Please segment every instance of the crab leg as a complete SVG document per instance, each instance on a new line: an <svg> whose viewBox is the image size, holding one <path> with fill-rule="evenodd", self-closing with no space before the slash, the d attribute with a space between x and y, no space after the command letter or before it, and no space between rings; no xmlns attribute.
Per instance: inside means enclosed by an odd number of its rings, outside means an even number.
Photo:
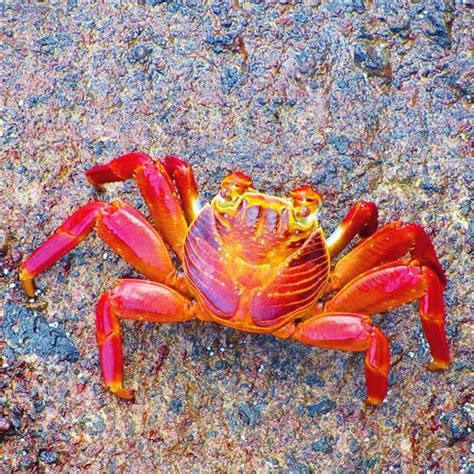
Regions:
<svg viewBox="0 0 474 474"><path fill-rule="evenodd" d="M342 222L327 239L326 242L330 256L333 257L340 253L350 242L357 233L364 238L372 234L377 230L378 222L378 213L376 205L371 202L356 202Z"/></svg>
<svg viewBox="0 0 474 474"><path fill-rule="evenodd" d="M187 229L188 223L192 221L197 214L199 206L197 189L191 167L183 161L175 157L166 157L165 162L154 161L146 154L135 152L118 157L107 164L94 167L85 173L90 183L100 188L103 183L134 178L157 226L164 239L171 247L176 254L180 256Z"/></svg>
<svg viewBox="0 0 474 474"><path fill-rule="evenodd" d="M188 224L190 224L197 216L200 210L199 196L198 194L197 187L192 169L190 165L182 160L174 156L166 156L164 163L166 169L174 181L180 197L182 205Z"/></svg>
<svg viewBox="0 0 474 474"><path fill-rule="evenodd" d="M367 390L367 402L375 405L382 402L386 394L387 388L387 380L390 367L390 352L387 338L378 328L372 325L369 317L362 314L357 314L342 312L328 312L310 318L296 325L296 329L291 338L308 345L353 352L365 351L365 371Z"/></svg>
<svg viewBox="0 0 474 474"><path fill-rule="evenodd" d="M337 263L331 275L331 290L337 290L341 288L360 274L378 265L399 259L410 252L411 256L421 264L430 267L437 274L441 283L445 287L446 279L443 270L439 262L434 248L430 238L421 226L414 224L404 224L400 222L394 222L382 227L352 250Z"/></svg>
<svg viewBox="0 0 474 474"><path fill-rule="evenodd" d="M79 209L62 224L51 237L35 250L32 254L20 267L20 279L25 290L29 296L34 296L34 278L74 248L95 228L99 237L136 269L152 280L162 282L175 286L183 285L181 278L174 267L168 251L159 234L137 210L122 201L116 201L111 204L95 201L87 204Z"/></svg>
<svg viewBox="0 0 474 474"><path fill-rule="evenodd" d="M325 305L325 310L330 312L347 311L366 314L370 315L386 311L394 307L419 299L419 311L425 335L430 347L433 360L429 369L438 370L448 367L450 360L448 344L445 331L445 316L443 294L443 285L437 273L427 266L421 266L414 262L409 263L398 261L379 266L359 276L344 287Z"/></svg>
<svg viewBox="0 0 474 474"><path fill-rule="evenodd" d="M122 398L127 399L133 399L133 392L125 389L123 385L123 363L122 342L119 318L144 321L169 323L187 321L195 319L195 313L191 302L180 294L161 284L145 281L127 279L117 280L114 287L102 295L98 303L96 311L96 333L99 350L100 362L102 374L105 383L113 393Z"/></svg>

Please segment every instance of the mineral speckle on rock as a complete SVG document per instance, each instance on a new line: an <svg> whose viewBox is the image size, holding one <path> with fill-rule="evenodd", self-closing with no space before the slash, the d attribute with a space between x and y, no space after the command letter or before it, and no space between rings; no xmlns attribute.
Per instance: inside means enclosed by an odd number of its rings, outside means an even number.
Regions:
<svg viewBox="0 0 474 474"><path fill-rule="evenodd" d="M4 305L3 324L3 333L9 347L15 352L22 354L35 354L44 358L55 356L61 361L77 362L79 356L78 352L73 342L61 331L53 327L54 323L49 323L41 316L37 312L31 311L28 308L19 306L7 301Z"/></svg>
<svg viewBox="0 0 474 474"><path fill-rule="evenodd" d="M173 1L99 2L6 2L2 5L0 139L0 472L416 472L469 472L471 335L472 279L469 250L474 240L471 158L473 82L469 54L473 6L471 1L377 2L365 0L302 1ZM284 196L301 183L313 185L325 198L318 219L326 234L336 227L356 200L372 200L378 205L381 223L397 220L418 222L429 232L447 274L446 300L447 328L454 362L447 372L435 373L425 369L431 359L414 303L373 318L391 340L392 366L387 400L377 408L365 406L364 355L318 350L286 340L244 333L208 323L158 324L122 321L126 385L137 393L135 402L122 402L105 390L101 380L95 336L94 312L98 298L117 278L139 276L93 234L37 279L38 296L30 301L20 289L17 270L23 258L31 253L73 210L91 200L123 199L149 215L133 181L109 185L99 194L86 181L84 171L131 150L143 150L157 159L168 153L180 156L193 164L203 203L215 196L221 179L235 169L251 175L258 189Z"/></svg>

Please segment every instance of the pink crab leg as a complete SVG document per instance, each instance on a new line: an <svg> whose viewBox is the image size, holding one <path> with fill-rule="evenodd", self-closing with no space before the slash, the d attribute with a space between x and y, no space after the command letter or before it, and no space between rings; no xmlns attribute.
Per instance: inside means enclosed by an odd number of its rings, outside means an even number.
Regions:
<svg viewBox="0 0 474 474"><path fill-rule="evenodd" d="M390 352L387 338L378 328L372 325L369 317L362 314L358 314L342 312L328 312L310 318L296 325L296 329L291 338L308 345L345 351L357 352L366 351L365 364L365 371L367 390L367 402L374 405L382 403L387 391L387 382L390 366Z"/></svg>
<svg viewBox="0 0 474 474"><path fill-rule="evenodd" d="M171 180L164 166L161 162L151 162L140 166L136 169L135 176L136 181L149 209L157 228L164 239L171 247L174 252L180 257L188 227L185 216L175 189Z"/></svg>
<svg viewBox="0 0 474 474"><path fill-rule="evenodd" d="M139 152L133 152L121 156L112 160L106 164L94 167L86 171L86 176L89 182L96 187L101 188L101 185L106 183L126 180L132 178L137 167L146 163L153 163L152 159L146 154Z"/></svg>
<svg viewBox="0 0 474 474"><path fill-rule="evenodd" d="M342 222L331 235L327 238L326 242L331 258L340 253L350 242L357 233L364 238L372 234L377 230L378 224L378 213L376 205L371 202L356 202Z"/></svg>
<svg viewBox="0 0 474 474"><path fill-rule="evenodd" d="M434 248L430 238L421 226L414 224L404 224L400 222L394 222L382 227L352 250L337 263L331 275L332 290L338 290L358 275L374 267L383 263L396 260L404 256L408 253L421 264L433 268L443 286L447 283L444 272L439 262Z"/></svg>
<svg viewBox="0 0 474 474"><path fill-rule="evenodd" d="M164 162L152 160L149 156L142 153L135 152L118 157L107 164L94 167L86 172L87 179L94 185L98 187L107 182L124 180L134 178L157 226L164 239L178 256L180 256L188 225L198 213L198 195L196 185L191 167L183 161L175 157L167 157Z"/></svg>
<svg viewBox="0 0 474 474"><path fill-rule="evenodd" d="M184 161L174 156L166 156L164 163L166 169L174 181L179 194L187 222L190 224L197 216L200 210L199 196L198 195L197 187L192 169L190 165Z"/></svg>
<svg viewBox="0 0 474 474"><path fill-rule="evenodd" d="M397 306L419 299L419 311L425 335L430 347L433 360L429 369L439 370L448 367L450 360L449 349L445 329L445 315L443 295L443 285L438 276L431 268L419 265L414 262L409 264L399 261L379 266L361 275L340 290L325 306L325 311L348 311L366 314L370 315L386 311Z"/></svg>
<svg viewBox="0 0 474 474"><path fill-rule="evenodd" d="M123 363L122 342L119 318L143 321L166 323L188 321L196 318L192 303L180 294L161 284L145 281L127 279L117 280L114 287L109 291L103 294L98 303L96 311L96 331L102 375L105 383L113 393L124 399L133 399L133 392L125 389L123 385Z"/></svg>
<svg viewBox="0 0 474 474"><path fill-rule="evenodd" d="M168 251L159 234L137 210L122 201L116 201L110 204L94 201L80 208L61 225L50 238L45 241L20 267L20 279L26 293L30 296L34 296L34 278L66 254L81 242L95 226L98 236L136 269L152 280L180 286L182 282L174 267Z"/></svg>

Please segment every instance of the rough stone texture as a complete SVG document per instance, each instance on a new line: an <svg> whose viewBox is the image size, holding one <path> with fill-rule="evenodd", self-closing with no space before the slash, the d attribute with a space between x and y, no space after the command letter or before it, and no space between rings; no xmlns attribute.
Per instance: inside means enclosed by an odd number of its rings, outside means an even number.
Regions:
<svg viewBox="0 0 474 474"><path fill-rule="evenodd" d="M424 2L381 1L175 1L3 2L1 65L0 286L3 320L0 410L0 472L116 472L382 472L473 472L468 465L470 425L470 321L472 313L472 269L468 253L473 227L468 189L472 182L469 116L473 79L468 53L473 2L436 0ZM363 356L313 349L271 337L251 335L200 322L164 326L124 322L126 382L137 389L136 403L121 402L104 390L99 374L93 315L96 299L117 277L134 273L93 235L37 280L41 292L34 302L27 299L17 284L17 266L73 209L97 196L83 177L86 169L135 148L159 157L166 153L178 154L192 163L205 201L217 191L221 177L237 168L253 176L257 187L280 195L298 184L311 183L326 196L320 219L328 233L358 198L377 202L383 222L399 219L421 223L431 234L449 279L446 294L449 333L454 361L445 373L429 373L425 367L430 358L414 303L376 319L392 341L393 367L387 401L376 409L364 405ZM133 183L110 185L103 199L121 196L146 212Z"/></svg>

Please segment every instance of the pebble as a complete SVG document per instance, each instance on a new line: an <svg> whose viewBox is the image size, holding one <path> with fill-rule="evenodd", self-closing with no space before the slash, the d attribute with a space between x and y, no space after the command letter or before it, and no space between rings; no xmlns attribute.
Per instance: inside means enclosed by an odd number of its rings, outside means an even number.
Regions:
<svg viewBox="0 0 474 474"><path fill-rule="evenodd" d="M459 441L467 437L470 433L471 428L473 425L473 421L464 407L460 407L446 414L441 417L441 422L447 427L448 431L448 435L450 442L454 442Z"/></svg>
<svg viewBox="0 0 474 474"><path fill-rule="evenodd" d="M39 457L41 461L42 461L47 464L53 464L57 463L58 459L58 455L55 451L43 450L44 451L40 451Z"/></svg>
<svg viewBox="0 0 474 474"><path fill-rule="evenodd" d="M381 48L377 49L366 42L357 42L354 47L354 60L355 64L365 71L369 76L376 77L384 77L387 79L391 79L390 64L386 56L385 51Z"/></svg>
<svg viewBox="0 0 474 474"><path fill-rule="evenodd" d="M4 433L8 431L11 427L11 422L7 418L0 416L0 433Z"/></svg>
<svg viewBox="0 0 474 474"><path fill-rule="evenodd" d="M177 415L181 413L183 405L183 402L181 398L175 398L171 400L169 407L172 412Z"/></svg>
<svg viewBox="0 0 474 474"><path fill-rule="evenodd" d="M254 428L260 424L261 418L261 413L259 408L257 405L247 402L240 402L237 407L237 415L244 425L250 428Z"/></svg>
<svg viewBox="0 0 474 474"><path fill-rule="evenodd" d="M305 376L304 380L303 380L305 384L314 387L323 387L326 385L325 381L321 378L314 374L310 374L306 376Z"/></svg>
<svg viewBox="0 0 474 474"><path fill-rule="evenodd" d="M329 435L323 435L319 440L311 444L311 449L315 452L320 452L324 454L328 454L333 452L334 439L333 436Z"/></svg>
<svg viewBox="0 0 474 474"><path fill-rule="evenodd" d="M308 405L306 407L307 412L308 416L313 417L311 418L318 416L326 414L336 409L337 405L334 401L326 398L317 403Z"/></svg>
<svg viewBox="0 0 474 474"><path fill-rule="evenodd" d="M10 241L8 233L4 229L0 229L0 256L4 256L7 254L9 246L9 241Z"/></svg>
<svg viewBox="0 0 474 474"><path fill-rule="evenodd" d="M129 59L130 63L135 64L133 63L145 64L150 61L150 57L153 52L153 48L148 45L139 45L134 47L131 51L129 55Z"/></svg>

